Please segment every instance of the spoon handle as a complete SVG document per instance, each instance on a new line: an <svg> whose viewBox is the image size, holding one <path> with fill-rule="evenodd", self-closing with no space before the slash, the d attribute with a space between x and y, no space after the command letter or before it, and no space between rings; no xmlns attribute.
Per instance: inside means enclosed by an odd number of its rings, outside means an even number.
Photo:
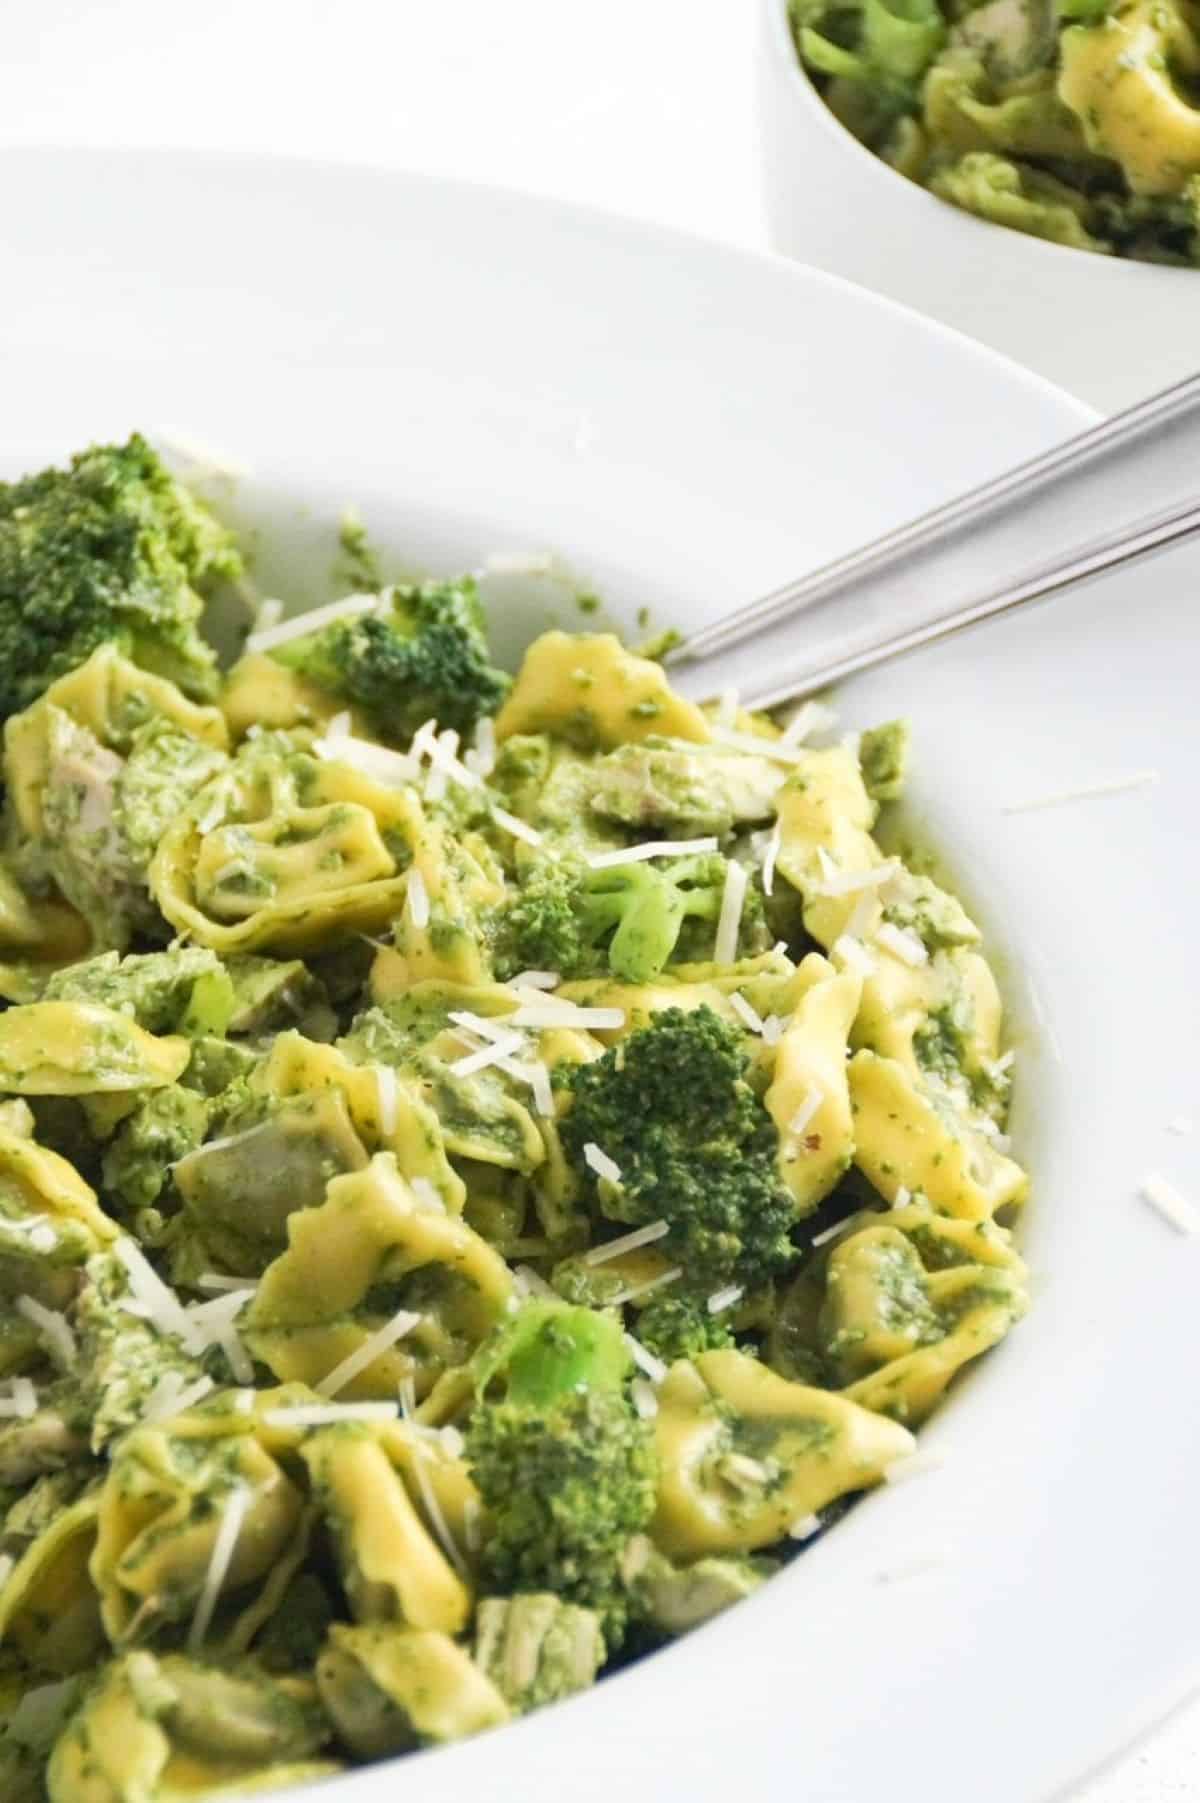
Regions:
<svg viewBox="0 0 1200 1803"><path fill-rule="evenodd" d="M1196 531L1200 508L1195 491L1200 461L1200 380L1199 373L770 594L689 637L672 658L672 679L691 696L704 697L734 685L758 705L803 692L1027 602L1047 598L1106 570L1180 543ZM1157 501L1156 513L1141 511Z"/></svg>

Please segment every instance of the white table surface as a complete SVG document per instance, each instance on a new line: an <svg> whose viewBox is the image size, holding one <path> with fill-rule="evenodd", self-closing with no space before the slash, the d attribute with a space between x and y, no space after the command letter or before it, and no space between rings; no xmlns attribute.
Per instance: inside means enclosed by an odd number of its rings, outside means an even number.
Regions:
<svg viewBox="0 0 1200 1803"><path fill-rule="evenodd" d="M207 0L185 7L156 0L38 0L6 10L0 70L0 144L134 145L269 150L404 167L543 191L668 223L748 247L764 248L750 70L756 7L748 0L511 0ZM1111 1770L1074 1793L1070 1803L1182 1803L1200 1797L1200 1706L1192 1706Z"/></svg>

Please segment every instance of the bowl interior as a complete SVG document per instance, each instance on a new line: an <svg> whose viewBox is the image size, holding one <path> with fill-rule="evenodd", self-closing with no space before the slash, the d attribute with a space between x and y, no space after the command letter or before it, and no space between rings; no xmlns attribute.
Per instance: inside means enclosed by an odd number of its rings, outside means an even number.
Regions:
<svg viewBox="0 0 1200 1803"><path fill-rule="evenodd" d="M666 1654L502 1735L422 1759L419 1782L430 1800L517 1790L531 1803L611 1797L614 1781L723 1803L733 1783L773 1796L798 1783L824 1803L857 1803L909 1771L929 1803L957 1801L967 1766L976 1803L1042 1798L1164 1708L1190 1684L1196 1597L1189 1497L1200 1474L1200 1422L1171 1393L1200 1350L1193 1250L1134 1200L1143 1166L1159 1161L1182 1186L1200 1179L1191 1145L1162 1138L1168 1118L1195 1105L1189 898L1197 855L1183 831L1200 744L1190 692L1200 643L1189 560L1173 559L845 685L847 725L908 712L918 733L911 820L941 847L1001 952L1020 1056L1016 1133L1037 1181L1027 1234L1040 1306L928 1430L947 1463L928 1479L875 1495L754 1600ZM615 619L694 625L1063 436L1084 417L1073 403L984 351L829 277L546 203L402 177L237 159L24 153L6 156L0 461L7 475L129 427L180 427L254 465L224 502L259 530L261 585L311 602L329 593L338 515L351 502L398 566L438 571L478 565L490 552L552 551L605 596ZM1162 781L1100 802L1010 815L1009 804L1151 766ZM510 581L497 617L500 648L515 653L547 607L545 578ZM391 1795L397 1775L379 1768L332 1782L321 1794L355 1803ZM1021 1731L995 1732L1000 1697Z"/></svg>

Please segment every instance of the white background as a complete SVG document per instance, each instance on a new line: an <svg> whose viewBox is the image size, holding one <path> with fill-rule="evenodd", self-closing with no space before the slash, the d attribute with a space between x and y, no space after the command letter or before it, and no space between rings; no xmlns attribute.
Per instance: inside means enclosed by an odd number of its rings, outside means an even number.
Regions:
<svg viewBox="0 0 1200 1803"><path fill-rule="evenodd" d="M756 0L403 0L202 0L186 7L163 0L38 0L5 8L0 56L0 142L247 148L393 165L548 192L668 223L755 249L766 243L757 185L751 66ZM1192 1708L1109 1773L1078 1791L1071 1803L1180 1803L1200 1797L1200 1710ZM198 255L220 255L219 246L197 246ZM1004 1730L1020 1733L1019 1711Z"/></svg>

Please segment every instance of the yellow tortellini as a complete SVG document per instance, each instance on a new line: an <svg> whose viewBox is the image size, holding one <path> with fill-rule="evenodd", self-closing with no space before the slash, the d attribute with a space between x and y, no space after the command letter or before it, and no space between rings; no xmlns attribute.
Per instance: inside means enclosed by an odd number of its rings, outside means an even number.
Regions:
<svg viewBox="0 0 1200 1803"><path fill-rule="evenodd" d="M1190 177L1200 172L1200 111L1188 96L1187 82L1200 72L1200 42L1173 0L1133 0L1092 25L1070 27L1062 33L1058 94L1079 120L1090 149L1119 163L1134 195L1173 195L1181 193Z"/></svg>
<svg viewBox="0 0 1200 1803"><path fill-rule="evenodd" d="M955 1108L898 1062L861 1050L849 1063L849 1084L855 1123L856 1162L881 1195L894 1202L902 1190L921 1191L943 1212L969 1219L986 1219L1005 1206L1023 1201L1028 1189L1027 1175L981 1127Z"/></svg>
<svg viewBox="0 0 1200 1803"><path fill-rule="evenodd" d="M310 1685L272 1677L253 1668L226 1671L173 1654L161 1658L138 1650L113 1661L87 1695L54 1747L47 1775L48 1803L175 1803L285 1788L330 1776L340 1769L338 1762L315 1757L330 1737L327 1722Z"/></svg>
<svg viewBox="0 0 1200 1803"><path fill-rule="evenodd" d="M351 730L358 734L365 725L344 702L263 652L251 652L242 657L229 672L219 702L233 739L240 740L253 730L287 731L298 728L323 728L342 711L351 712Z"/></svg>
<svg viewBox="0 0 1200 1803"><path fill-rule="evenodd" d="M233 1495L241 1497L241 1523L221 1583L222 1612L230 1614L221 1636L230 1646L241 1647L272 1611L278 1595L306 1549L304 1495L245 1420L195 1413L163 1424L136 1428L116 1444L99 1498L98 1532L89 1570L100 1597L103 1623L112 1643L119 1646L140 1635L152 1638L162 1623L191 1619L202 1594L224 1513Z"/></svg>
<svg viewBox="0 0 1200 1803"><path fill-rule="evenodd" d="M393 927L393 945L381 949L372 973L372 989L381 1001L420 982L438 980L454 984L476 984L487 977L485 950L468 923L504 898L503 880L488 847L475 834L450 837L438 822L425 816L413 844L413 855L404 907L397 912Z"/></svg>
<svg viewBox="0 0 1200 1803"><path fill-rule="evenodd" d="M288 1249L267 1269L245 1319L245 1337L258 1357L283 1381L301 1381L315 1386L362 1348L402 1309L419 1316L409 1331L349 1376L339 1394L352 1398L392 1397L407 1377L423 1395L443 1368L462 1362L504 1313L514 1290L506 1262L468 1226L413 1190L389 1154L377 1154L365 1171L333 1179L323 1205L290 1215Z"/></svg>
<svg viewBox="0 0 1200 1803"><path fill-rule="evenodd" d="M377 932L401 907L409 886L407 867L427 823L414 790L384 788L344 761L320 759L280 734L248 739L225 775L206 787L167 832L150 868L151 889L166 919L196 942L224 954L242 951L306 952L357 932Z"/></svg>
<svg viewBox="0 0 1200 1803"><path fill-rule="evenodd" d="M501 741L513 735L547 732L567 739L585 749L610 748L653 735L703 743L712 737L702 710L672 692L660 664L628 652L614 634L572 635L553 630L540 636L529 648L512 689L496 721L496 736Z"/></svg>
<svg viewBox="0 0 1200 1803"><path fill-rule="evenodd" d="M1001 1339L1027 1307L1024 1267L1007 1234L996 1226L943 1219L924 1206L911 1204L841 1238L829 1256L819 1326L825 1353L845 1385L842 1393L869 1409L912 1425L922 1420L939 1400L957 1370Z"/></svg>
<svg viewBox="0 0 1200 1803"><path fill-rule="evenodd" d="M102 1653L105 1643L100 1600L88 1569L97 1543L99 1499L94 1489L62 1512L33 1540L0 1590L0 1646L14 1647L35 1670L62 1676L87 1670Z"/></svg>
<svg viewBox="0 0 1200 1803"><path fill-rule="evenodd" d="M467 1583L421 1518L397 1462L389 1454L389 1442L364 1426L349 1423L323 1429L307 1437L300 1449L321 1511L330 1527L343 1587L356 1621L370 1623L402 1622L410 1627L458 1633L469 1619L472 1597Z"/></svg>
<svg viewBox="0 0 1200 1803"><path fill-rule="evenodd" d="M0 1016L0 1089L15 1094L42 1096L89 1096L158 1089L177 1081L189 1061L190 1045L182 1038L152 1036L126 1014L93 1002L45 1001L10 1008Z"/></svg>
<svg viewBox="0 0 1200 1803"><path fill-rule="evenodd" d="M914 1442L907 1430L839 1395L786 1380L741 1351L705 1352L693 1361L673 1365L660 1389L655 1434L660 1467L658 1506L651 1529L654 1540L670 1556L687 1560L713 1553L751 1551L780 1540L791 1526L845 1494L877 1483L892 1461L911 1452Z"/></svg>
<svg viewBox="0 0 1200 1803"><path fill-rule="evenodd" d="M779 1131L779 1173L793 1195L799 1215L810 1214L833 1187L850 1162L854 1146L853 1124L846 1072L847 1040L861 996L861 979L852 969L836 973L826 961L815 953L802 962L797 974L800 987L790 1021L777 1048L772 1083L764 1099Z"/></svg>
<svg viewBox="0 0 1200 1803"><path fill-rule="evenodd" d="M446 1633L409 1628L334 1625L317 1666L317 1680L324 1702L347 1746L360 1758L371 1759L456 1740L501 1724L509 1718L509 1708L491 1680Z"/></svg>

